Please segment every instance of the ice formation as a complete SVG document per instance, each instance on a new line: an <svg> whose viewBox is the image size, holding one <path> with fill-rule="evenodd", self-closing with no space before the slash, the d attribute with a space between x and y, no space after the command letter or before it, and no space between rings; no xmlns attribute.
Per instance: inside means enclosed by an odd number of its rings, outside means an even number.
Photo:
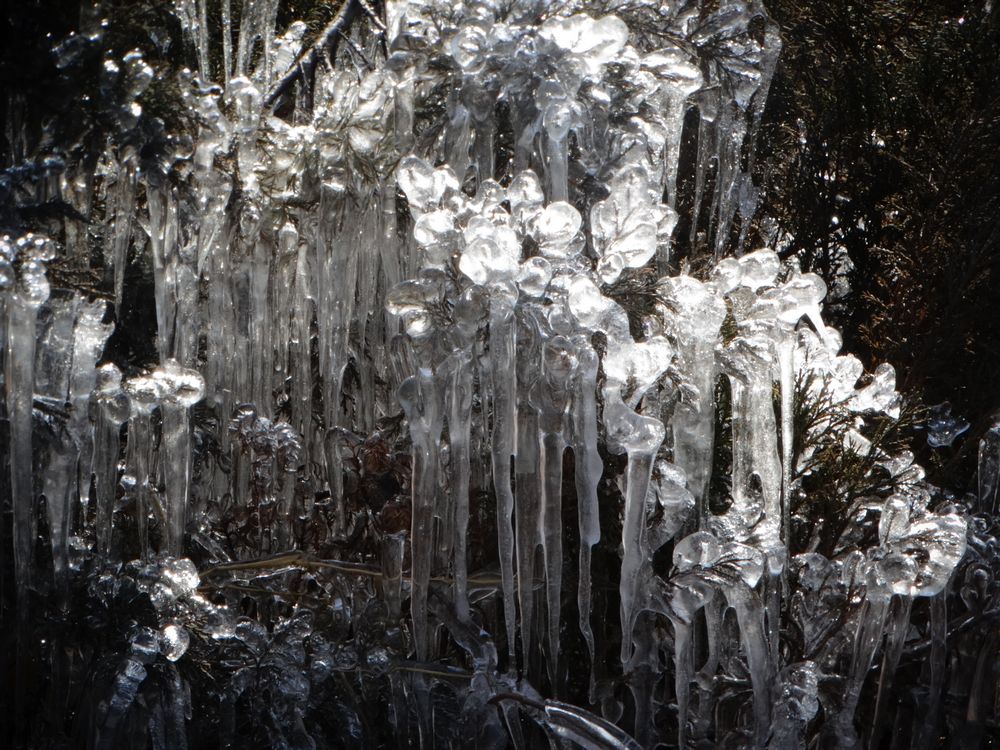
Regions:
<svg viewBox="0 0 1000 750"><path fill-rule="evenodd" d="M368 70L325 66L303 45L304 24L276 29L276 0L245 2L236 38L229 1L222 2L222 32L209 28L204 1L173 4L194 52L194 72L178 81L196 137L171 140L151 159L126 146L109 146L103 177L114 307L121 312L131 247L153 270L158 367L125 375L101 356L111 329L102 304L50 293L44 265L58 253L54 242L31 235L0 241L0 285L16 577L22 614L41 573L32 550L44 494L55 590L69 586L69 535L90 539L89 564L107 598L128 578L155 606L156 628L136 628L93 724L94 746L111 746L158 654L172 665L157 705L156 747L179 747L188 711L180 671L195 630L253 653L224 690L221 732L233 732L235 707L254 680L275 680L283 700L267 709L275 746L315 747L302 722L312 684L335 672L364 669L390 681L397 736L434 746L432 669L403 671L409 657L431 666L458 649L469 668L469 695L462 709L480 740L525 747L520 716L581 747L701 746L729 732L747 747L795 748L822 705L829 736L844 748L862 741L854 722L862 689L880 652L883 656L873 734L878 739L915 598L931 597L937 647L944 632L941 594L966 550L966 518L961 507L936 507L912 457L886 454L865 435L868 421L901 413L893 368L883 364L869 377L822 320L823 282L770 250L744 247L757 200L752 145L781 43L759 3L619 3L607 14L582 3L388 2L386 60ZM362 613L380 598L395 635L395 671L386 646L360 655L342 638L322 642L304 602L273 632L202 597L198 572L186 553L223 574L249 562L284 580L318 567L329 572L327 617L345 632L363 630ZM812 438L835 429L839 448L883 465L897 491L854 499L842 536L793 553L793 530L808 526ZM695 112L694 219L684 246L713 260L708 273L689 273L676 236L682 131ZM153 72L136 51L104 65L119 87L121 128L133 128ZM604 543L617 553L613 602L616 627L594 623L593 550ZM31 415L50 401L69 411L44 449L45 470L32 474L39 429ZM714 726L721 684L745 675L747 710ZM571 705L567 644L582 640L588 711ZM282 553L343 549L365 532L377 534L377 552L340 562ZM797 436L793 411L802 399L826 400L830 413ZM997 439L983 447L982 504L996 503ZM967 427L942 410L927 432L933 445L947 445ZM393 498L360 511L349 495L377 491L380 483L398 488ZM852 601L835 639L827 631L831 593ZM401 411L407 438L403 455L382 440ZM638 279L651 303L638 313L619 290ZM802 633L801 649L783 648L782 619ZM719 466L719 424L727 424L732 460ZM852 534L875 520L872 544ZM491 540L470 538L486 517Z"/></svg>

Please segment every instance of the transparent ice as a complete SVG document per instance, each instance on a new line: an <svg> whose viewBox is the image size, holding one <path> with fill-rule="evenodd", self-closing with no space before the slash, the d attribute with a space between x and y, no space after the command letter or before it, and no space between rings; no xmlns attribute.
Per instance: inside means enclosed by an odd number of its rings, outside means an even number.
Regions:
<svg viewBox="0 0 1000 750"><path fill-rule="evenodd" d="M129 146L108 145L99 180L111 288L107 303L51 290L45 265L88 249L30 234L0 237L0 336L10 450L1 462L9 482L18 613L23 630L32 593L50 586L67 602L74 578L70 539L89 539L90 592L110 604L148 597L150 621L133 627L91 714L93 747L117 747L143 705L153 747L184 747L191 716L188 663L207 642L229 670L218 692L221 741L235 741L238 711L261 684L275 700L255 703L275 747L323 747L303 720L331 683L359 675L385 683L398 746L451 746L528 747L523 720L539 723L553 740L598 749L670 746L799 747L818 716L832 746L851 747L881 738L916 599L929 599L932 689L943 691L947 593L970 546L969 507L941 503L910 453L884 452L873 439L876 420L900 418L903 402L891 364L867 374L822 317L825 284L770 248L747 248L747 228L760 200L754 180L754 140L781 44L759 2L615 3L610 14L587 3L512 2L388 2L381 43L344 31L333 65L303 48L307 27L300 19L280 29L277 0L221 1L218 30L204 0L172 3L193 56L177 85L194 138L170 138L155 164ZM895 488L848 500L844 534L796 546L795 531L807 523L817 441L832 431L836 450L878 466ZM109 361L110 308L122 313L129 270L140 263L152 277L157 359L145 371ZM135 129L154 71L136 51L105 61L102 76L122 129ZM678 176L685 141L693 148L691 237L702 271L675 253ZM981 440L977 512L996 508L1000 441L996 427ZM942 404L925 424L930 445L947 447L970 427ZM238 608L260 590L276 592L271 630ZM57 64L70 66L101 33L60 41ZM856 724L860 701L878 663L873 727ZM457 724L440 706L448 680L464 680ZM42 515L52 548L50 569L33 558ZM827 404L800 436L794 411L803 402ZM366 729L338 702L329 709L357 742ZM984 581L963 572L962 596L976 602ZM936 719L922 718L915 735L929 743ZM790 625L801 638L802 655L787 648ZM419 120L439 106L435 129Z"/></svg>

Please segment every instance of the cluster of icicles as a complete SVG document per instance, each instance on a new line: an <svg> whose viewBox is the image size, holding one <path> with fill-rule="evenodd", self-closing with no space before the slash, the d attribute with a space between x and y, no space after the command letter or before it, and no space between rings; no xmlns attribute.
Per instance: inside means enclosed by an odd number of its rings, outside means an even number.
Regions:
<svg viewBox="0 0 1000 750"><path fill-rule="evenodd" d="M494 501L508 668L525 670L541 650L550 686L559 684L565 539L578 534L578 624L594 666L589 556L600 538L601 477L621 487L620 659L634 697L636 739L650 744L658 676L673 670L681 747L689 727L710 724L712 681L721 663L724 611L734 610L753 693L753 745L793 748L817 709L825 645L811 661L781 665L777 625L793 569L807 598L830 586L866 590L843 700L826 711L845 747L856 741L852 718L882 635L898 661L912 598L939 593L965 550L965 519L930 511L921 469L905 457L878 456L909 490L884 501L878 547L829 560L814 553L787 559L795 469L792 405L797 380L858 414L899 412L892 367L884 366L861 388L862 368L819 317L825 285L764 249L744 254L742 221L738 257L718 260L706 280L669 274L681 134L689 107L700 113L694 206L709 205L709 228L691 223L719 259L735 219L753 214L752 139L779 46L769 23L762 44L745 30L760 10L724 1L707 22L696 3L645 11L693 47L668 42L639 51L624 20L536 2L456 4L444 25L431 4L389 3L390 58L384 66L363 74L318 71L311 110L287 122L269 114L270 93L298 56L304 25L274 34L274 2L250 3L235 52L226 27L223 88L208 86L207 31L192 2L178 2L198 51L202 77L183 82L198 136L169 152L164 170L184 164L185 188L147 167L130 147L108 152L105 187L116 304L122 304L130 243L148 246L156 292L159 368L124 380L114 365L97 366L110 331L103 304L48 291L44 267L56 251L44 238L5 238L0 246L0 273L18 585L23 603L31 580L38 496L45 495L57 590L66 591L79 504L95 507L95 553L103 558L183 556L186 534L205 530L207 509L274 505L274 525L238 555L249 557L296 546L295 521L324 488L335 506L333 535L345 532L341 427L372 434L379 419L403 408L413 451L410 604L414 650L420 660L434 660L432 578L447 575L455 619L470 623L467 546L471 488L487 488ZM709 510L718 375L730 380L732 432L731 506L721 516ZM32 412L48 404L73 406L43 461L44 481L32 475ZM617 281L652 265L655 305L637 325L610 295ZM194 464L191 408L203 399L220 419L216 437L229 464ZM444 126L430 137L414 131L418 103L444 87ZM150 80L149 68L135 54L105 70L138 97ZM563 528L564 456L572 448L578 530ZM113 525L118 484L137 509L133 539ZM667 581L653 571L654 553L673 541L674 575ZM702 66L690 49L714 39L722 62ZM602 450L627 457L623 476L606 477ZM705 622L707 662L695 664L694 623ZM160 638L176 659L185 636L172 626ZM512 136L511 164L495 164L499 135ZM399 230L398 184L414 223ZM868 449L859 428L846 437L859 453ZM322 385L321 403L314 395L315 356ZM234 152L236 172L218 157ZM265 52L252 68L255 40Z"/></svg>

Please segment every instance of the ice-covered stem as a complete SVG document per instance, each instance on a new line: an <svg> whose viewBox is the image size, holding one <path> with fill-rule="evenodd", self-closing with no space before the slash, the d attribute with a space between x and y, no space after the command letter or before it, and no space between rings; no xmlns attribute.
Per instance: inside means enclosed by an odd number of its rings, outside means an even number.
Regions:
<svg viewBox="0 0 1000 750"><path fill-rule="evenodd" d="M34 542L36 529L33 463L32 415L34 395L36 331L39 307L48 299L50 290L43 263L54 256L54 248L49 240L29 234L15 240L6 235L0 238L0 291L5 297L6 317L5 394L7 415L10 422L10 459L15 584L20 622L26 623L28 614L27 591L31 585ZM19 273L15 276L13 265L16 259L21 263Z"/></svg>
<svg viewBox="0 0 1000 750"><path fill-rule="evenodd" d="M930 600L930 627L931 650L929 662L930 678L924 713L916 715L914 720L913 745L918 750L930 750L937 740L936 731L940 716L941 696L944 687L947 665L947 591L941 591Z"/></svg>
<svg viewBox="0 0 1000 750"><path fill-rule="evenodd" d="M68 420L57 423L44 452L44 471L41 484L41 491L45 498L56 596L60 606L66 603L68 575L68 546L70 507L70 496L76 488L75 464L80 451L69 424L73 416L72 411ZM44 326L39 331L38 349L39 354L34 375L34 389L37 396L58 403L70 402L70 374L74 364L74 329L81 299L74 297L48 300Z"/></svg>
<svg viewBox="0 0 1000 750"><path fill-rule="evenodd" d="M511 466L515 448L516 421L515 366L516 329L512 300L507 290L497 289L491 294L489 318L489 356L492 380L493 416L491 451L491 460L494 489L497 500L497 528L509 663L512 668L515 663L516 611L514 581L514 559L515 545L512 514L514 509L514 499L511 484Z"/></svg>
<svg viewBox="0 0 1000 750"><path fill-rule="evenodd" d="M542 372L532 391L531 400L538 412L541 451L540 462L542 481L542 504L539 519L546 583L547 627L547 661L550 683L556 687L559 650L559 631L561 607L562 560L562 504L563 454L567 445L567 414L571 398L570 385L576 365L575 353L572 343L564 337L555 336L544 343L542 351Z"/></svg>
<svg viewBox="0 0 1000 750"><path fill-rule="evenodd" d="M122 480L127 490L133 494L135 505L135 515L138 537L139 557L146 561L150 553L148 528L149 516L155 491L151 484L153 480L150 475L153 441L151 417L153 411L158 405L163 394L163 382L151 376L130 378L126 383L126 391L129 397L130 413L128 428L128 456L126 473Z"/></svg>
<svg viewBox="0 0 1000 750"><path fill-rule="evenodd" d="M42 485L48 517L55 588L61 605L66 603L69 567L69 535L77 499L86 507L89 500L92 435L87 406L95 380L95 365L112 327L101 322L105 309L104 302L87 303L78 295L64 296L48 301L45 331L39 339L40 354L35 375L35 390L39 397L70 406L65 421L60 420L48 446Z"/></svg>
<svg viewBox="0 0 1000 750"><path fill-rule="evenodd" d="M663 585L660 595L663 600L661 608L653 607L669 618L674 628L674 685L677 704L678 748L686 748L686 743L690 696L690 686L694 673L693 621L699 609L705 608L707 625L711 628L713 622L707 606L716 598L716 586L702 578L700 567L706 568L712 565L719 555L717 541L707 532L697 532L690 535L676 545L673 554L673 562L679 573L673 578L669 587ZM709 660L711 664L713 654L709 653ZM720 601L720 607L725 605Z"/></svg>
<svg viewBox="0 0 1000 750"><path fill-rule="evenodd" d="M693 389L689 389L675 408L671 423L674 445L674 461L686 474L688 486L697 503L699 527L706 528L708 518L708 489L711 477L714 441L715 403L714 393L716 373L715 350L720 338L720 329L726 313L725 303L712 287L685 275L661 279L658 290L669 309L665 315L678 343L678 365Z"/></svg>
<svg viewBox="0 0 1000 750"><path fill-rule="evenodd" d="M590 666L590 695L593 703L595 682L594 675L595 642L590 620L592 606L591 563L592 547L600 541L599 507L597 490L603 471L603 464L598 448L597 406L596 399L599 361L596 352L583 335L576 340L578 367L573 383L572 422L572 442L574 455L580 552L579 559L578 607L580 628L587 646Z"/></svg>
<svg viewBox="0 0 1000 750"><path fill-rule="evenodd" d="M838 747L848 750L859 746L859 741L854 725L854 715L857 709L863 685L882 639L885 621L891 599L886 593L873 591L871 587L860 611L856 635L853 646L851 662L847 677L841 709L829 721L827 728Z"/></svg>
<svg viewBox="0 0 1000 750"><path fill-rule="evenodd" d="M151 376L161 384L161 414L162 418L161 443L163 454L163 474L165 494L165 516L166 520L163 551L175 557L182 556L186 513L190 495L192 454L191 443L190 408L204 397L204 380L196 370L182 367L176 360L169 360Z"/></svg>
<svg viewBox="0 0 1000 750"><path fill-rule="evenodd" d="M678 741L678 748L685 748L686 742L690 697L690 684L694 673L693 662L692 628L690 623L678 617L671 618L674 629L674 686L677 705Z"/></svg>
<svg viewBox="0 0 1000 750"><path fill-rule="evenodd" d="M740 636L747 662L753 691L754 735L755 747L764 747L771 728L771 716L773 676L774 665L771 661L767 635L765 631L764 608L756 594L741 581L725 591L728 604L735 610L740 632Z"/></svg>
<svg viewBox="0 0 1000 750"><path fill-rule="evenodd" d="M448 437L451 442L452 490L452 504L455 514L453 547L455 575L455 606L459 619L464 620L469 618L468 564L466 537L469 528L470 440L469 436L472 417L472 358L470 352L464 352L455 360L450 392L450 411L448 415Z"/></svg>
<svg viewBox="0 0 1000 750"><path fill-rule="evenodd" d="M134 225L137 181L137 155L133 149L127 149L121 161L114 192L114 226L111 242L111 261L114 277L114 298L116 311L121 311L128 249Z"/></svg>
<svg viewBox="0 0 1000 750"><path fill-rule="evenodd" d="M452 548L455 583L454 600L456 612L460 620L465 621L469 616L467 577L467 534L469 518L469 498L471 475L471 428L474 379L473 349L476 336L489 304L480 291L472 288L458 300L453 312L456 323L456 332L459 337L459 348L451 357L447 368L451 374L448 390L449 412L448 416L451 474Z"/></svg>
<svg viewBox="0 0 1000 750"><path fill-rule="evenodd" d="M734 536L745 537L752 528L754 537L767 550L777 552L780 546L781 502L781 468L777 440L777 430L772 397L772 357L769 342L760 339L739 337L728 346L724 358L731 385L732 403L732 484L733 504L727 515L732 519Z"/></svg>
<svg viewBox="0 0 1000 750"><path fill-rule="evenodd" d="M97 553L102 560L110 559L113 515L116 490L121 426L129 418L129 400L121 385L121 372L112 364L105 364L98 368L96 387L91 398L91 414L94 425L94 446L92 466L96 490L96 523Z"/></svg>
<svg viewBox="0 0 1000 750"><path fill-rule="evenodd" d="M69 428L71 434L81 447L77 461L77 485L81 502L86 510L91 501L91 480L94 444L94 434L90 410L90 404L99 375L96 365L114 328L113 324L102 324L107 305L102 300L92 303L82 303L78 310L74 336L73 370L70 380L70 397L73 407Z"/></svg>
<svg viewBox="0 0 1000 750"><path fill-rule="evenodd" d="M913 598L909 596L897 596L887 629L886 644L881 667L874 714L869 741L869 747L878 746L885 729L887 702L892 700L892 687L910 625L910 620Z"/></svg>
<svg viewBox="0 0 1000 750"><path fill-rule="evenodd" d="M545 109L542 120L545 133L546 152L545 157L547 178L549 187L548 197L551 202L568 200L568 151L567 138L572 122L572 111L567 101L557 99L549 104Z"/></svg>
<svg viewBox="0 0 1000 750"><path fill-rule="evenodd" d="M666 434L660 420L639 415L627 407L621 400L619 383L604 387L604 419L607 426L608 440L628 454L625 480L625 507L622 534L623 555L620 584L622 638L621 659L624 666L631 659L632 643L631 634L637 613L635 604L641 582L639 575L646 557L643 542L646 500L656 454Z"/></svg>
<svg viewBox="0 0 1000 750"><path fill-rule="evenodd" d="M518 599L523 670L529 670L534 646L536 589L536 554L541 542L539 519L542 493L540 463L540 444L541 434L538 427L538 412L530 403L529 395L540 373L542 337L538 333L537 308L522 308L519 318L517 372L517 426L515 468L515 509Z"/></svg>
<svg viewBox="0 0 1000 750"><path fill-rule="evenodd" d="M994 424L983 436L979 443L977 480L978 492L978 503L979 511L985 513L994 513L997 507L997 503L1000 498L1000 424Z"/></svg>
<svg viewBox="0 0 1000 750"><path fill-rule="evenodd" d="M154 186L150 184L147 188L148 218L148 227L152 259L157 322L157 342L160 361L165 361L172 356L176 331L175 327L177 316L177 249L179 228L176 196L169 185Z"/></svg>
<svg viewBox="0 0 1000 750"><path fill-rule="evenodd" d="M777 344L778 369L781 398L780 408L781 412L781 463L782 469L781 492L781 538L787 551L791 546L791 499L794 453L794 420L793 409L795 384L794 361L794 338L790 335L785 337Z"/></svg>
<svg viewBox="0 0 1000 750"><path fill-rule="evenodd" d="M388 609L390 618L398 619L401 613L402 593L402 577L405 552L406 535L402 532L385 534L381 542L380 560L382 568L382 588Z"/></svg>
<svg viewBox="0 0 1000 750"><path fill-rule="evenodd" d="M775 698L773 733L768 747L777 750L795 750L803 746L803 735L808 724L815 715L819 707L818 694L818 670L816 664L810 660L790 665L783 669L779 679L779 690Z"/></svg>
<svg viewBox="0 0 1000 750"><path fill-rule="evenodd" d="M273 425L274 433L275 468L278 474L277 519L277 528L275 532L275 539L279 549L292 549L295 545L294 526L295 509L294 505L299 465L304 441L298 432L286 422L279 422Z"/></svg>
<svg viewBox="0 0 1000 750"><path fill-rule="evenodd" d="M398 397L407 418L413 447L411 548L411 614L416 652L419 660L429 659L428 591L434 554L434 519L435 500L438 489L438 455L442 428L443 412L439 390L434 373L429 368L421 367L415 375L408 378L401 384Z"/></svg>

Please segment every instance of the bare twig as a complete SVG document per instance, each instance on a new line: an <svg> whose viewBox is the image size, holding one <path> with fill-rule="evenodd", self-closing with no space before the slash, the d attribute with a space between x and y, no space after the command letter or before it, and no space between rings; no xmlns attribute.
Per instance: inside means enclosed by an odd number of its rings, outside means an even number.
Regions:
<svg viewBox="0 0 1000 750"><path fill-rule="evenodd" d="M344 0L339 10L323 31L315 43L304 53L299 58L270 90L265 100L265 107L269 108L288 91L295 81L301 78L307 82L325 51L329 48L335 49L340 35L349 25L357 13L358 0Z"/></svg>
<svg viewBox="0 0 1000 750"><path fill-rule="evenodd" d="M359 563L315 558L305 552L292 551L258 559L217 564L199 573L202 580L227 573L252 570L264 570L287 567L295 567L318 570L331 570L339 573L380 579L383 574L378 567ZM470 586L481 588L498 588L501 582L498 576L472 574L468 579ZM450 577L434 576L430 581L448 584L454 581ZM407 581L411 580L411 576L405 573L400 577ZM219 588L214 584L206 584L206 588Z"/></svg>

